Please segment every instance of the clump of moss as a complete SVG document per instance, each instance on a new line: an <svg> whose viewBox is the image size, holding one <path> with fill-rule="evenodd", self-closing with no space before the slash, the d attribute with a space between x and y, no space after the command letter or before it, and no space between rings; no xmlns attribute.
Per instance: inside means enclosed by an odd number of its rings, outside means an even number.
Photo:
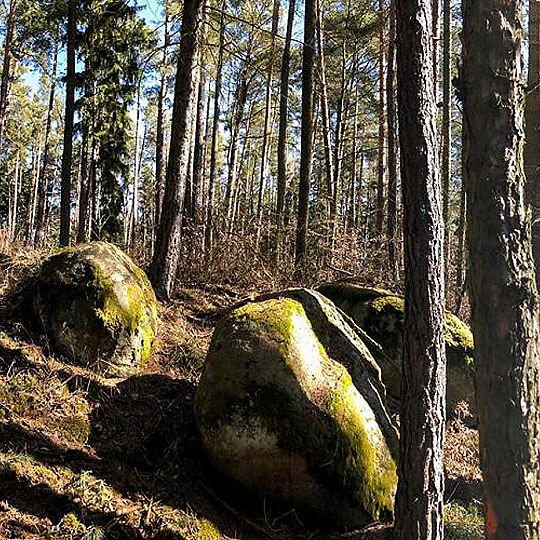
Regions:
<svg viewBox="0 0 540 540"><path fill-rule="evenodd" d="M405 303L404 298L389 291L358 285L357 283L339 282L320 287L321 293L325 295L354 320L356 324L370 336L376 343L366 343L381 368L382 378L389 395L396 399L400 399L401 375L401 360L403 345L404 319ZM445 339L448 370L448 404L451 413L459 401L466 400L470 408L474 412L474 346L472 333L465 323L447 311L445 315Z"/></svg>

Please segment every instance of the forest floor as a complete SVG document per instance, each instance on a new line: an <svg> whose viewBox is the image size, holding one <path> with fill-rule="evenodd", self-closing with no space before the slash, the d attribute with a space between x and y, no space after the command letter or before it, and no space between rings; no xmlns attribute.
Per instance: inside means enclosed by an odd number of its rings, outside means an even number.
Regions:
<svg viewBox="0 0 540 540"><path fill-rule="evenodd" d="M15 257L0 255L0 538L5 539L174 539L197 540L232 539L325 539L382 540L391 536L391 526L376 524L366 530L346 532L322 530L305 522L294 512L239 492L217 477L202 457L192 410L192 401L214 325L222 311L253 291L226 286L194 286L180 289L171 303L160 306L160 328L156 353L141 375L124 379L110 380L49 354L44 337L32 327L29 304L22 303L22 318L2 317L2 311L13 299L7 292L18 291L19 300L25 296L24 277L37 261L35 254ZM448 423L446 457L447 486L446 539L480 539L482 526L476 430L467 423L465 412Z"/></svg>

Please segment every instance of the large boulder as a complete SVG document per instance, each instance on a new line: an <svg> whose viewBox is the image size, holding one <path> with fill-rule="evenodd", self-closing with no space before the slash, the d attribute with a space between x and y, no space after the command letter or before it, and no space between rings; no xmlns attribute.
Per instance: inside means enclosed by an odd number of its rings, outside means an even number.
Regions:
<svg viewBox="0 0 540 540"><path fill-rule="evenodd" d="M366 339L366 343L381 368L382 378L389 396L399 400L401 380L401 362L404 324L404 298L387 290L371 287L367 287L350 280L343 280L333 283L324 285L317 290L333 302L357 324L373 341ZM451 313L446 312L446 321L447 389L447 408L451 413L459 402L464 401L468 403L471 412L476 411L475 402L473 359L474 347L472 334L468 326Z"/></svg>
<svg viewBox="0 0 540 540"><path fill-rule="evenodd" d="M210 461L222 474L248 489L334 524L349 527L391 517L396 483L396 464L397 435L384 407L384 389L380 381L380 373L368 350L335 307L317 292L301 289L294 289L247 302L233 310L221 321L214 332L195 401L195 412L204 450Z"/></svg>
<svg viewBox="0 0 540 540"><path fill-rule="evenodd" d="M96 242L65 249L45 260L38 276L34 299L34 306L53 350L75 361L107 375L121 376L134 374L151 355L157 330L157 306L154 292L146 276L123 251L111 244L103 242Z"/></svg>

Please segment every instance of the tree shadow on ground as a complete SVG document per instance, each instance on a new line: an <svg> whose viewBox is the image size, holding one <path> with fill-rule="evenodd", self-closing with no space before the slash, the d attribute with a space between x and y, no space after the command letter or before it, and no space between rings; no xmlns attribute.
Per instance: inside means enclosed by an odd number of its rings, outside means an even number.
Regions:
<svg viewBox="0 0 540 540"><path fill-rule="evenodd" d="M146 375L130 378L114 387L104 387L81 376L70 376L66 383L75 388L85 384L92 391L87 395L96 401L90 418L91 432L85 448L70 448L50 434L46 434L15 418L0 420L0 451L29 456L48 467L63 466L78 474L88 471L126 498L164 504L213 523L222 534L235 538L238 530L249 529L240 517L235 517L230 511L216 503L208 493L219 492L222 488L218 483L214 484L202 457L192 410L195 386L187 381L160 375ZM89 515L86 510L74 503L71 498L56 492L45 485L29 486L28 479L15 477L9 470L4 475L11 475L0 493L0 498L21 511L48 518L55 524L68 512L74 511L78 515ZM176 533L157 533L152 525L135 528L119 523L115 526L109 526L107 538L168 538L182 540L182 536ZM111 523L115 519L114 515L94 513L94 518L101 522ZM242 534L242 539L262 538L260 533Z"/></svg>

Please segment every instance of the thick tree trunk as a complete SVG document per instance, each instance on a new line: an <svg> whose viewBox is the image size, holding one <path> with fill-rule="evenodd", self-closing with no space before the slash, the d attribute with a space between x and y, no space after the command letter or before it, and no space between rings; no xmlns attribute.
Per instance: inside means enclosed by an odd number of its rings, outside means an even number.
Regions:
<svg viewBox="0 0 540 540"><path fill-rule="evenodd" d="M156 187L155 196L155 221L156 227L160 222L161 211L163 196L163 166L164 144L164 104L166 92L167 69L168 59L168 49L170 40L169 25L169 16L167 2L165 1L164 39L160 73L160 84L157 107L156 144L155 173L155 183Z"/></svg>
<svg viewBox="0 0 540 540"><path fill-rule="evenodd" d="M69 0L68 9L67 34L67 60L66 93L64 124L63 151L62 157L61 180L60 225L60 231L59 242L61 246L68 246L70 242L71 210L71 180L73 137L75 105L75 58L76 46L75 42L76 36L76 0Z"/></svg>
<svg viewBox="0 0 540 540"><path fill-rule="evenodd" d="M399 124L404 213L405 285L405 323L404 327L401 401L402 399L399 478L396 500L396 537L400 540L443 540L443 496L444 488L443 451L446 399L446 367L444 343L444 311L443 226L441 211L441 192L438 162L436 118L437 114L432 74L433 66L432 0L397 0L397 35Z"/></svg>
<svg viewBox="0 0 540 540"><path fill-rule="evenodd" d="M294 19L295 0L289 0L286 34L282 58L281 69L280 92L279 121L277 167L277 200L276 217L278 224L278 230L283 222L283 216L285 201L285 194L287 182L287 135L288 113L289 78L290 64L290 53L293 23Z"/></svg>
<svg viewBox="0 0 540 540"><path fill-rule="evenodd" d="M0 87L0 151L2 150L5 131L10 76L11 52L14 35L16 21L15 17L17 6L17 0L11 0L6 25L6 33L4 47L4 54Z"/></svg>
<svg viewBox="0 0 540 540"><path fill-rule="evenodd" d="M540 289L540 0L529 0L529 32L528 63L528 92L526 98L526 110L525 114L526 126L526 142L524 151L525 165L525 171L528 183L528 190L533 212L532 239L535 264L537 289Z"/></svg>
<svg viewBox="0 0 540 540"><path fill-rule="evenodd" d="M165 299L170 298L176 275L179 260L182 218L182 182L187 172L192 110L193 106L195 73L204 0L187 0L184 4L181 38L176 78L171 137L163 204L154 255L149 273L153 284L159 297Z"/></svg>
<svg viewBox="0 0 540 540"><path fill-rule="evenodd" d="M540 539L540 399L539 312L531 245L530 216L526 198L522 157L524 137L523 126L523 95L521 67L522 1L476 0L463 5L463 76L466 135L464 150L467 184L467 233L470 263L470 293L475 350L481 461L485 502L485 532L488 539Z"/></svg>
<svg viewBox="0 0 540 540"><path fill-rule="evenodd" d="M397 221L398 217L397 206L397 163L395 133L396 133L395 110L394 75L395 71L395 41L396 37L395 8L395 0L392 0L389 17L390 17L388 51L387 82L386 87L387 121L387 130L388 150L387 154L388 162L388 206L387 229L388 262L392 279L396 280L398 277L398 262L396 249L397 243Z"/></svg>
<svg viewBox="0 0 540 540"><path fill-rule="evenodd" d="M337 225L338 215L339 199L341 188L342 155L344 134L346 130L347 122L347 114L346 91L347 82L346 77L346 53L345 42L343 42L341 48L340 92L336 114L335 140L333 165L334 163L333 196L331 205L332 211L332 243L335 238L335 232Z"/></svg>
<svg viewBox="0 0 540 540"><path fill-rule="evenodd" d="M298 213L295 255L295 265L298 271L302 272L306 257L309 202L309 192L311 180L312 164L313 105L313 68L315 52L315 0L305 0L304 27L302 70L302 100L301 135L300 175L298 193Z"/></svg>

